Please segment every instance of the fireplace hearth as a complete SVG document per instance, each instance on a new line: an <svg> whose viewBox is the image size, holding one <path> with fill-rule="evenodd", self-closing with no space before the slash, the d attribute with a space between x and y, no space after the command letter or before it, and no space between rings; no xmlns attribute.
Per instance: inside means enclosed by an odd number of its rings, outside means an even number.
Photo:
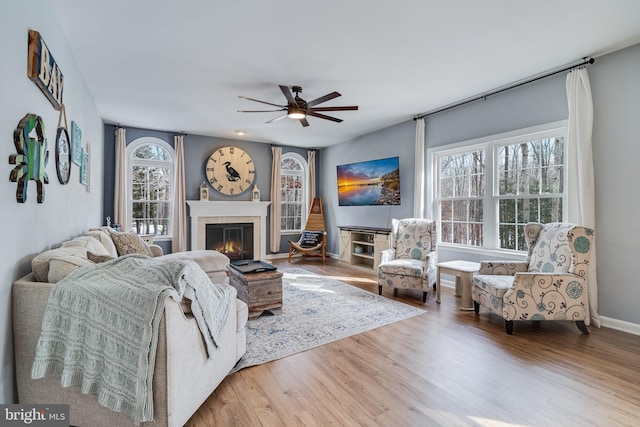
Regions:
<svg viewBox="0 0 640 427"><path fill-rule="evenodd" d="M267 234L268 230L266 220L268 207L271 203L267 201L201 201L189 200L187 202L191 219L191 230L190 249L195 250L207 250L206 237L206 225L211 224L243 224L248 223L253 225L252 253L252 259L262 260L266 259Z"/></svg>

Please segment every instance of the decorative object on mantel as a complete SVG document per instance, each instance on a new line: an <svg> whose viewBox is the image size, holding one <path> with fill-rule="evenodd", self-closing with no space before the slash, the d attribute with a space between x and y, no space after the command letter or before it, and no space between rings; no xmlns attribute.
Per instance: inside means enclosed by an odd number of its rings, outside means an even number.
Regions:
<svg viewBox="0 0 640 427"><path fill-rule="evenodd" d="M72 147L72 160L76 165L80 166L82 161L82 132L80 128L76 122L72 121L71 127Z"/></svg>
<svg viewBox="0 0 640 427"><path fill-rule="evenodd" d="M16 195L17 202L21 203L25 203L27 198L27 185L29 180L36 180L37 188L37 203L44 203L44 189L43 184L48 184L49 180L46 171L46 167L48 163L49 152L47 150L47 145L43 120L39 115L28 113L19 123L14 132L14 143L18 154L11 154L9 158L9 163L18 165L10 172L10 181L18 183ZM37 139L31 138L30 135L34 129Z"/></svg>
<svg viewBox="0 0 640 427"><path fill-rule="evenodd" d="M69 135L67 129L67 123L65 106L63 104L60 110L60 114L59 119L55 145L55 150L56 170L59 182L64 185L68 183L69 179L72 162L71 159L71 148ZM62 118L64 114L64 123L62 123Z"/></svg>
<svg viewBox="0 0 640 427"><path fill-rule="evenodd" d="M38 31L33 30L29 30L28 37L28 66L27 75L40 89L49 100L56 110L60 110L62 106L63 90L64 79L62 73Z"/></svg>
<svg viewBox="0 0 640 427"><path fill-rule="evenodd" d="M260 191L256 184L254 186L251 192L251 200L255 202L256 201L260 201Z"/></svg>
<svg viewBox="0 0 640 427"><path fill-rule="evenodd" d="M232 146L228 146L217 149L211 153L206 164L206 176L209 183L214 190L225 195L238 195L248 190L255 179L255 165L250 155L245 151L237 147Z"/></svg>
<svg viewBox="0 0 640 427"><path fill-rule="evenodd" d="M203 201L208 201L209 199L209 191L207 186L204 180L200 186L200 200Z"/></svg>

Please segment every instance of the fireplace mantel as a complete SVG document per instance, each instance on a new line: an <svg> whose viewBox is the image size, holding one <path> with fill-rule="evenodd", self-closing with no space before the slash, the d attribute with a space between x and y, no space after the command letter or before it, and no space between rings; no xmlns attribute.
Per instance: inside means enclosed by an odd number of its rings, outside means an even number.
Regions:
<svg viewBox="0 0 640 427"><path fill-rule="evenodd" d="M254 258L264 260L266 257L266 249L267 245L266 238L266 223L267 209L271 202L245 201L199 201L194 200L186 202L190 208L191 226L191 250L201 250L206 249L205 245L206 231L206 224L234 223L241 222L253 223L254 235Z"/></svg>

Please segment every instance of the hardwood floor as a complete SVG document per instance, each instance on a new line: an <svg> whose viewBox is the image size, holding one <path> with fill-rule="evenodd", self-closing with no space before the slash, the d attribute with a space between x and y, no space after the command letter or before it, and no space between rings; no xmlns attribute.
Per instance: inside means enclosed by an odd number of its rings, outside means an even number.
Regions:
<svg viewBox="0 0 640 427"><path fill-rule="evenodd" d="M589 327L591 335L582 335L573 322L515 322L513 336L506 335L503 320L481 309L480 314L458 310L459 301L450 288L442 288L442 304L437 304L433 295L423 305L417 292L384 290L384 296L426 309L426 313L266 364L244 369L227 377L190 420L187 426L440 426L640 426L640 337L610 329ZM332 260L323 265L320 259L303 258L289 264L286 259L273 262L281 267L296 266L378 293L375 275L351 268Z"/></svg>

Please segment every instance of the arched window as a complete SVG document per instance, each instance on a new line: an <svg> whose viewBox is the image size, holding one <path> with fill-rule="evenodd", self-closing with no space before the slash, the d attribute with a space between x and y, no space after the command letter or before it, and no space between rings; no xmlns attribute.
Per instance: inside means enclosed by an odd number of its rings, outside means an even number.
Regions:
<svg viewBox="0 0 640 427"><path fill-rule="evenodd" d="M281 164L281 233L300 233L305 224L308 206L308 178L307 163L303 157L295 153L286 153L282 155Z"/></svg>
<svg viewBox="0 0 640 427"><path fill-rule="evenodd" d="M127 204L127 223L123 225L124 229L141 234L150 234L158 237L171 236L172 222L174 183L174 151L168 143L157 138L151 137L142 137L131 142L127 147L127 164L128 178L127 189L128 193Z"/></svg>

